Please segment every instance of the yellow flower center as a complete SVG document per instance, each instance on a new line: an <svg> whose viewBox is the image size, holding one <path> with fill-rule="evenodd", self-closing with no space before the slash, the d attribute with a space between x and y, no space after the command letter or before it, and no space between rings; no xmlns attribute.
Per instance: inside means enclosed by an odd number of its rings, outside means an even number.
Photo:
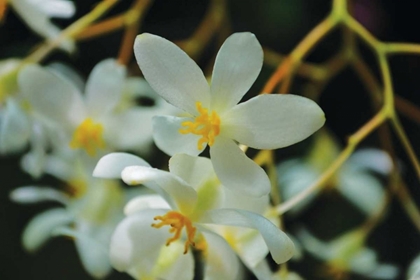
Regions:
<svg viewBox="0 0 420 280"><path fill-rule="evenodd" d="M96 152L96 149L100 149L105 147L105 144L103 140L103 128L101 124L96 123L95 124L91 118L86 118L76 129L74 132L73 137L70 143L70 147L74 149L82 148L91 156L95 156Z"/></svg>
<svg viewBox="0 0 420 280"><path fill-rule="evenodd" d="M201 114L195 118L194 121L186 121L181 124L182 128L178 131L182 134L186 134L191 133L203 136L198 140L197 147L201 151L203 144L208 143L209 146L212 146L215 140L215 137L220 134L220 126L221 122L219 117L215 111L212 111L209 115L208 109L202 107L201 102L196 102L197 111Z"/></svg>
<svg viewBox="0 0 420 280"><path fill-rule="evenodd" d="M181 214L175 211L170 211L163 216L158 216L154 217L155 221L159 220L162 222L150 225L155 228L160 228L167 225L171 226L170 233L174 233L174 236L168 239L165 246L169 246L172 242L177 240L181 238L182 229L185 227L187 238L184 249L184 254L188 253L189 245L195 246L194 238L196 232L196 228L192 226L192 222L188 218Z"/></svg>

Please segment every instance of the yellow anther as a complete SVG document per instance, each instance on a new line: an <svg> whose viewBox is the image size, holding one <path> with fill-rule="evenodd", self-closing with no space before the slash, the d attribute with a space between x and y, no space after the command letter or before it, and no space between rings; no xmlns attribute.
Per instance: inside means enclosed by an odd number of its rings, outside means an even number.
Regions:
<svg viewBox="0 0 420 280"><path fill-rule="evenodd" d="M95 124L91 118L86 118L76 129L74 132L73 137L69 145L72 149L82 148L91 156L95 156L96 152L96 149L101 149L105 147L105 144L103 140L103 128L101 124L96 123Z"/></svg>
<svg viewBox="0 0 420 280"><path fill-rule="evenodd" d="M194 121L188 121L181 123L182 128L178 131L182 134L186 134L191 133L203 136L198 140L197 147L200 151L206 142L210 146L214 145L215 138L220 132L220 126L221 122L219 117L215 111L213 111L209 114L207 109L202 107L201 102L196 102L197 111L201 114L195 118Z"/></svg>
<svg viewBox="0 0 420 280"><path fill-rule="evenodd" d="M189 245L195 246L194 237L195 237L196 229L197 228L193 227L191 222L188 218L181 214L175 211L170 211L163 216L158 216L154 217L155 221L159 220L162 222L150 225L156 228L160 228L167 225L171 226L169 232L174 234L174 236L168 239L165 246L169 246L172 242L177 240L181 238L182 229L185 227L187 238L184 249L184 254L188 253Z"/></svg>

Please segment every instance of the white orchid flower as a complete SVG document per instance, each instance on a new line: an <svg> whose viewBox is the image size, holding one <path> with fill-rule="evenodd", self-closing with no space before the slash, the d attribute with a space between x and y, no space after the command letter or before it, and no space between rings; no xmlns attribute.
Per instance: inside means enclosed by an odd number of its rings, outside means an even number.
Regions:
<svg viewBox="0 0 420 280"><path fill-rule="evenodd" d="M1 20L6 9L6 5L10 4L17 13L26 24L28 27L41 36L48 39L54 39L60 34L61 30L51 22L51 18L69 18L73 16L75 12L75 7L73 1L61 0L2 0L0 3L0 20ZM63 49L70 52L74 50L74 42L71 40L66 40L60 45Z"/></svg>
<svg viewBox="0 0 420 280"><path fill-rule="evenodd" d="M369 215L379 208L385 199L385 193L383 184L377 175L385 176L391 172L393 165L391 160L387 153L377 149L364 148L357 151L353 154L328 183L332 187L359 209L365 214ZM287 200L298 194L313 183L336 157L338 153L338 149L337 145L330 136L325 133L320 133L318 138L313 148L313 152L304 158L296 158L288 160L278 165L277 169L279 186L283 199ZM309 203L313 201L317 194L315 193L306 199L290 211L293 215L302 211Z"/></svg>
<svg viewBox="0 0 420 280"><path fill-rule="evenodd" d="M36 114L34 114L29 103L19 91L17 84L17 70L21 62L15 58L0 62L0 75L2 79L1 83L0 96L4 99L0 108L0 154L7 154L21 152L29 145L30 149L24 156L21 162L22 168L32 176L36 178L42 174L47 149L52 141L56 139L54 135L57 128L48 126L46 122Z"/></svg>
<svg viewBox="0 0 420 280"><path fill-rule="evenodd" d="M235 279L238 262L235 255L224 239L208 230L207 224L231 226L250 228L258 231L264 244L262 249L256 248L248 249L264 257L266 253L259 254L268 248L274 260L278 263L284 263L292 257L294 250L293 244L286 234L281 231L267 219L260 215L246 210L231 208L220 208L224 205L223 200L224 191L213 170L210 160L205 158L194 157L184 154L178 154L172 157L169 164L170 172L160 170L152 168L145 163L132 166L134 162L142 160L132 155L116 153L105 156L101 159L94 171L94 176L106 178L121 178L128 184L132 185L143 184L159 193L167 202L168 207L150 209L151 202L146 202L143 197L136 198L127 204L125 212L128 217L118 226L111 244L111 259L115 268L122 271L136 271L141 268L137 266L150 258L151 251L158 253L163 243L169 245L182 238L182 230L186 232L184 247L184 253L188 253L190 246L194 246L198 249L202 249L207 263L217 262L206 266L206 273L219 276L213 279ZM170 226L170 232L174 235L168 238L168 233L161 228ZM148 245L140 245L142 240L147 240ZM140 222L143 226L137 226Z"/></svg>
<svg viewBox="0 0 420 280"><path fill-rule="evenodd" d="M351 272L375 279L396 279L399 273L398 268L394 265L378 263L376 251L364 246L365 236L362 231L358 230L351 231L330 241L325 242L318 239L305 229L301 229L297 234L303 246L310 254L326 263L326 274L338 276L343 276Z"/></svg>
<svg viewBox="0 0 420 280"><path fill-rule="evenodd" d="M212 163L217 176L226 187L246 192L252 195L261 196L270 193L270 183L263 169L248 158L238 146L236 142L258 149L275 149L291 145L306 138L320 128L325 122L324 114L317 104L310 100L299 96L284 94L271 94L261 95L237 105L259 75L263 61L262 47L252 33L235 33L227 39L218 53L210 86L201 70L193 60L173 43L158 36L145 33L136 38L134 48L136 59L146 79L154 90L168 102L188 113L188 117L159 116L154 118L154 138L157 146L169 155L183 153L196 156L209 144Z"/></svg>
<svg viewBox="0 0 420 280"><path fill-rule="evenodd" d="M125 107L124 110L119 109L120 101L126 86L127 81L125 68L112 59L108 59L99 63L93 70L84 89L87 94L83 95L77 86L57 72L51 72L39 66L31 65L24 68L19 74L19 85L23 95L29 102L34 112L63 131L62 136L63 140L57 143L63 142L62 149L84 150L91 158L117 149L134 149L146 142L150 144L151 138L150 132L151 128L150 118L153 113L160 112L161 106L156 106L144 113L135 107Z"/></svg>
<svg viewBox="0 0 420 280"><path fill-rule="evenodd" d="M116 226L123 219L123 206L133 195L123 189L121 185L116 181L93 178L87 168L78 162L65 162L55 157L48 165L55 165L56 176L66 181L66 188L62 191L50 187L30 186L21 187L11 192L10 196L13 201L24 204L40 203L46 201L55 201L63 205L64 207L50 209L34 217L29 223L24 231L22 239L24 248L30 252L35 252L51 238L57 235L69 236L73 238L83 266L88 273L96 278L104 278L111 270L109 259L109 245L112 234ZM56 166L66 167L61 169ZM51 173L55 173L51 167Z"/></svg>

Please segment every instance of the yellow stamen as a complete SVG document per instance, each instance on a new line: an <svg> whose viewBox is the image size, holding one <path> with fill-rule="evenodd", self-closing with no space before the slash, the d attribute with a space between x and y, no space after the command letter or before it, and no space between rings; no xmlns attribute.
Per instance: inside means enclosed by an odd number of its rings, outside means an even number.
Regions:
<svg viewBox="0 0 420 280"><path fill-rule="evenodd" d="M186 121L180 124L183 128L178 131L182 134L186 134L191 133L203 136L198 140L197 147L201 151L203 144L208 143L209 147L213 145L215 140L215 137L220 134L220 126L221 122L219 117L215 111L212 111L210 115L208 112L208 109L202 107L201 102L196 102L197 111L201 114L195 118L193 122L191 121Z"/></svg>
<svg viewBox="0 0 420 280"><path fill-rule="evenodd" d="M172 242L177 240L181 238L182 229L185 227L187 238L184 249L184 254L188 253L189 245L195 246L194 237L195 237L196 229L197 228L193 227L191 222L188 218L181 214L175 211L170 211L163 216L158 216L154 217L155 221L159 220L162 222L150 225L155 228L160 228L163 226L170 225L171 227L169 231L170 233L174 233L174 236L168 239L165 246L169 246Z"/></svg>
<svg viewBox="0 0 420 280"><path fill-rule="evenodd" d="M105 144L103 140L103 128L101 124L96 123L95 124L91 118L86 118L76 129L74 132L73 137L69 145L72 149L83 148L91 156L95 156L96 152L96 149L101 149L105 147Z"/></svg>

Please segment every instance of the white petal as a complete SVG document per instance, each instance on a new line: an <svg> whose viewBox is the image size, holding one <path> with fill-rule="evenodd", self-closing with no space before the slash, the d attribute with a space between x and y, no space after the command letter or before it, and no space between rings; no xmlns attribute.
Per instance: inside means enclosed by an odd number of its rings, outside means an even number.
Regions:
<svg viewBox="0 0 420 280"><path fill-rule="evenodd" d="M360 171L352 171L348 168L344 168L340 173L340 180L337 187L341 194L348 199L361 210L368 215L372 214L378 209L385 199L384 188L379 180L372 175L366 172Z"/></svg>
<svg viewBox="0 0 420 280"><path fill-rule="evenodd" d="M263 169L246 156L242 150L231 140L218 136L214 144L210 149L211 160L215 171L219 179L225 187L244 192L250 195L260 197L269 193L271 188L269 178Z"/></svg>
<svg viewBox="0 0 420 280"><path fill-rule="evenodd" d="M294 255L294 245L288 236L267 219L257 214L247 211L236 209L216 209L207 212L200 222L201 223L205 223L252 228L258 230L264 239L271 253L271 255L276 263L283 263L289 260Z"/></svg>
<svg viewBox="0 0 420 280"><path fill-rule="evenodd" d="M122 173L122 177L123 181L130 185L143 184L149 188L149 182L156 183L162 189L169 194L176 204L178 209L185 214L189 213L195 208L197 200L197 193L193 188L181 179L171 174L171 173L154 168L142 166L131 166L124 169Z"/></svg>
<svg viewBox="0 0 420 280"><path fill-rule="evenodd" d="M158 229L151 227L154 217L165 214L165 211L159 210L151 210L149 209L137 214L129 216L119 223L113 234L110 245L110 260L114 268L120 271L126 271L134 269L137 265L137 270L150 270L153 266L159 254L160 248L165 242L169 235L168 231L164 229Z"/></svg>
<svg viewBox="0 0 420 280"><path fill-rule="evenodd" d="M53 62L48 64L45 68L54 73L69 80L79 91L79 92L83 92L85 87L85 78L78 72L75 69L68 65L63 63L57 62Z"/></svg>
<svg viewBox="0 0 420 280"><path fill-rule="evenodd" d="M58 178L63 181L69 181L75 178L75 167L73 159L69 159L66 154L56 153L51 155L47 156L46 161L44 172Z"/></svg>
<svg viewBox="0 0 420 280"><path fill-rule="evenodd" d="M117 179L121 178L121 174L125 167L130 166L136 165L145 166L151 166L141 158L131 154L125 153L112 153L107 155L106 155L99 160L93 172L93 176L96 177L113 179Z"/></svg>
<svg viewBox="0 0 420 280"><path fill-rule="evenodd" d="M407 270L407 275L409 279L411 279L414 277L419 277L420 280L420 255L417 255L412 261L410 264L410 265ZM415 278L413 279L417 280L417 278Z"/></svg>
<svg viewBox="0 0 420 280"><path fill-rule="evenodd" d="M80 99L80 94L75 86L69 82L50 72L45 70L41 67L36 65L29 65L22 69L18 77L18 82L23 95L28 99L33 109L38 113L50 120L63 124L68 123L69 114L72 106L76 99ZM85 112L79 112L79 114L83 114Z"/></svg>
<svg viewBox="0 0 420 280"><path fill-rule="evenodd" d="M261 234L257 230L249 229L237 228L234 230L232 230L232 233L235 238L236 242L235 246L237 253L240 257L244 264L250 269L255 267L266 257L269 252L269 250Z"/></svg>
<svg viewBox="0 0 420 280"><path fill-rule="evenodd" d="M60 29L53 24L50 20L48 15L43 12L36 3L32 3L29 1L17 0L9 1L18 14L27 25L30 28L38 34L46 38L53 38L57 37L60 33ZM71 51L75 48L69 44L69 40L64 41L61 46L64 50Z"/></svg>
<svg viewBox="0 0 420 280"><path fill-rule="evenodd" d="M259 149L275 149L288 146L303 140L322 127L325 121L324 112L316 103L309 99L295 95L283 94L264 94L253 98L232 108L223 118L221 123L222 127L222 133L225 133L242 144Z"/></svg>
<svg viewBox="0 0 420 280"><path fill-rule="evenodd" d="M56 0L39 0L37 1L33 1L42 11L44 13L52 17L63 18L69 18L73 16L75 12L75 7L74 3L70 1Z"/></svg>
<svg viewBox="0 0 420 280"><path fill-rule="evenodd" d="M75 239L75 243L81 259L82 264L86 271L92 276L99 279L103 278L111 272L111 267L109 259L108 246L95 239L95 236L90 235L86 232L78 230L74 230L69 228L59 228L53 231L54 235L62 235L70 237Z"/></svg>
<svg viewBox="0 0 420 280"><path fill-rule="evenodd" d="M173 105L192 114L197 114L196 102L201 102L204 108L208 108L210 104L210 93L209 86L201 70L193 60L183 51L173 43L161 37L147 33L143 33L136 38L134 45L134 52L138 63L146 79L154 90L163 98Z"/></svg>
<svg viewBox="0 0 420 280"><path fill-rule="evenodd" d="M47 187L24 186L14 190L10 194L10 199L15 202L22 203L35 203L47 201L54 201L59 202L63 204L67 204L69 200L67 196L63 192Z"/></svg>
<svg viewBox="0 0 420 280"><path fill-rule="evenodd" d="M212 179L216 176L214 172L212 164L210 159L202 157L197 157L184 154L175 154L169 161L169 169L171 173L181 178L191 186L196 189L200 186L205 182Z"/></svg>
<svg viewBox="0 0 420 280"><path fill-rule="evenodd" d="M30 221L24 231L22 239L23 245L28 252L33 252L43 245L51 236L52 231L56 228L67 224L73 221L73 217L68 211L64 209L59 208L57 209L52 209L38 215Z"/></svg>
<svg viewBox="0 0 420 280"><path fill-rule="evenodd" d="M189 251L185 254L183 254L184 246L183 242L181 240L177 240L168 246L162 246L160 250L159 257L155 263L151 273L144 278L149 279L179 279L192 280L194 277L194 261L193 254ZM143 279L139 273L136 273L137 279ZM152 277L146 277L150 275Z"/></svg>
<svg viewBox="0 0 420 280"><path fill-rule="evenodd" d="M396 279L399 275L399 269L396 265L384 264L380 264L375 267L375 270L368 274L367 276L371 278L378 279L390 279L388 280ZM407 278L411 280L415 280L420 279L420 278ZM419 274L415 276L420 277Z"/></svg>
<svg viewBox="0 0 420 280"><path fill-rule="evenodd" d="M241 33L236 33L227 38L218 53L213 71L211 86L211 107L219 112L222 112L236 105L250 88L260 73L263 61L263 52L261 46L253 33L246 32Z"/></svg>
<svg viewBox="0 0 420 280"><path fill-rule="evenodd" d="M386 152L377 149L369 148L361 149L355 152L349 159L347 163L351 165L355 168L366 169L377 172L383 175L386 175L390 173L393 167L392 161L390 157Z"/></svg>
<svg viewBox="0 0 420 280"><path fill-rule="evenodd" d="M198 140L202 137L191 133L187 134L182 134L178 131L181 129L181 123L185 121L190 121L192 118L183 118L168 116L154 116L153 119L153 129L154 133L153 135L155 143L158 148L169 155L173 155L179 153L183 153L195 156L201 153L204 149L205 145L199 150L197 146Z"/></svg>
<svg viewBox="0 0 420 280"><path fill-rule="evenodd" d="M121 113L122 114L113 114L103 122L105 125L104 132L105 141L114 147L125 150L135 150L147 154L147 149L152 149L153 138L152 134L152 118L155 114L144 108L139 109L131 109Z"/></svg>
<svg viewBox="0 0 420 280"><path fill-rule="evenodd" d="M319 172L310 166L305 164L304 160L297 159L293 159L284 162L278 165L277 169L278 179L278 184L282 199L286 201L290 199L296 195L310 186L319 176ZM308 196L292 209L289 212L290 214L295 215L299 213L304 209L315 199L319 192L315 192Z"/></svg>
<svg viewBox="0 0 420 280"><path fill-rule="evenodd" d="M31 150L21 158L21 167L24 171L28 173L34 178L39 178L43 174L45 166L48 146L47 132L41 124L37 122L33 122L32 127L32 134L30 138Z"/></svg>
<svg viewBox="0 0 420 280"><path fill-rule="evenodd" d="M126 70L124 66L118 63L113 59L106 59L97 64L92 71L88 79L86 87L86 102L89 112L92 116L105 115L115 108L121 97L123 87L126 74Z"/></svg>
<svg viewBox="0 0 420 280"><path fill-rule="evenodd" d="M316 237L310 232L304 228L300 228L296 235L301 242L302 246L310 253L317 258L324 260L329 260L333 259L337 257L336 251L341 249L342 246L337 246L337 248L332 248L334 247L332 242L327 243L320 240Z"/></svg>
<svg viewBox="0 0 420 280"><path fill-rule="evenodd" d="M232 208L245 210L253 212L263 215L269 206L269 195L265 195L260 197L250 196L240 191L236 191L232 189L226 188L224 189L225 199L224 204L224 208Z"/></svg>
<svg viewBox="0 0 420 280"><path fill-rule="evenodd" d="M226 241L221 237L216 234L212 233L208 231L202 231L208 245L207 250L205 254L205 263L204 279L207 280L223 279L226 280L235 280L237 276L239 268L239 262L237 257Z"/></svg>
<svg viewBox="0 0 420 280"><path fill-rule="evenodd" d="M253 268L249 268L253 274L257 277L258 280L265 280L267 279L276 280L278 279L274 277L273 273L270 268L268 264L266 259L264 259L258 264L254 267ZM277 278L282 280L284 280L281 278Z"/></svg>
<svg viewBox="0 0 420 280"><path fill-rule="evenodd" d="M9 152L15 152L19 150L23 149L28 142L30 134L30 124L28 118L26 114L19 106L16 101L11 98L7 98L5 109L2 113L0 123L0 152L4 153Z"/></svg>
<svg viewBox="0 0 420 280"><path fill-rule="evenodd" d="M141 195L134 198L128 202L124 208L124 212L126 216L131 215L145 209L169 209L171 208L169 204L160 195L154 194L148 194L144 195Z"/></svg>

